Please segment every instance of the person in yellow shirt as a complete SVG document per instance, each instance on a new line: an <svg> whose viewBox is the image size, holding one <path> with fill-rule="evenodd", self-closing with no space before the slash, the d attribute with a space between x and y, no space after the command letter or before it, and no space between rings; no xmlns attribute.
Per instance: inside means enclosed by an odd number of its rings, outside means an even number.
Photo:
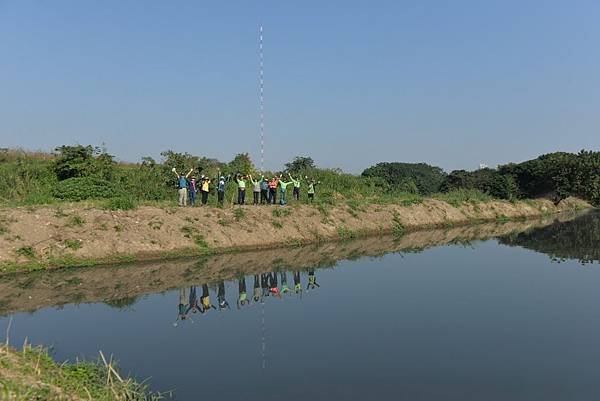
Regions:
<svg viewBox="0 0 600 401"><path fill-rule="evenodd" d="M209 190L209 186L211 181L211 179L205 176L202 176L201 181L201 199L202 205L206 205L208 201Z"/></svg>

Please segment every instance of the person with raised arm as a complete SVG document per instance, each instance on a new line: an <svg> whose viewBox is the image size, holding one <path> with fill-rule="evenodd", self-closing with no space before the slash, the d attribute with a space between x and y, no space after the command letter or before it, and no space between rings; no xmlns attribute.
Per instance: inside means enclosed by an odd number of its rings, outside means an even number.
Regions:
<svg viewBox="0 0 600 401"><path fill-rule="evenodd" d="M269 185L268 180L267 178L263 176L260 183L260 203L263 204L269 203Z"/></svg>
<svg viewBox="0 0 600 401"><path fill-rule="evenodd" d="M275 176L269 181L268 185L269 191L269 196L268 203L271 204L276 204L277 194L277 189L279 181L277 177Z"/></svg>
<svg viewBox="0 0 600 401"><path fill-rule="evenodd" d="M230 308L229 304L225 297L225 285L223 281L220 281L218 285L218 295L217 293L219 311Z"/></svg>
<svg viewBox="0 0 600 401"><path fill-rule="evenodd" d="M261 183L264 177L262 175L260 180L256 180L256 182L253 178L249 173L249 179L253 186L253 205L258 205L259 203L259 199L261 191Z"/></svg>
<svg viewBox="0 0 600 401"><path fill-rule="evenodd" d="M238 186L238 205L244 205L245 203L245 197L246 183L245 176L238 173L234 178L235 181Z"/></svg>
<svg viewBox="0 0 600 401"><path fill-rule="evenodd" d="M258 274L254 274L253 289L253 301L256 303L262 300L261 281Z"/></svg>
<svg viewBox="0 0 600 401"><path fill-rule="evenodd" d="M225 195L226 185L230 178L230 176L225 177L219 172L218 176L217 193L217 202L218 206L222 207L224 203L224 199Z"/></svg>
<svg viewBox="0 0 600 401"><path fill-rule="evenodd" d="M210 188L209 188L211 181L211 179L207 176L202 176L200 186L201 184L201 199L202 205L206 205L208 201L208 197Z"/></svg>
<svg viewBox="0 0 600 401"><path fill-rule="evenodd" d="M279 178L280 196L280 205L283 206L286 204L286 198L287 186L293 183L293 181L286 182L282 180L282 176L280 174Z"/></svg>
<svg viewBox="0 0 600 401"><path fill-rule="evenodd" d="M302 297L302 291L303 291L301 283L301 276L300 271L294 271L293 275L294 285L294 292Z"/></svg>
<svg viewBox="0 0 600 401"><path fill-rule="evenodd" d="M319 183L320 185L320 181L316 181L313 179L311 179L308 184L308 192L307 190L308 199L311 203L314 201L315 193L315 188Z"/></svg>
<svg viewBox="0 0 600 401"><path fill-rule="evenodd" d="M238 285L239 293L237 303L237 308L239 309L243 306L250 305L250 301L247 296L247 294L245 276L241 276L238 280ZM256 284L256 275L255 277L255 286Z"/></svg>
<svg viewBox="0 0 600 401"><path fill-rule="evenodd" d="M202 289L201 304L203 313L209 311L211 308L216 310L216 308L212 303L210 299L210 295L208 286L207 284L203 284Z"/></svg>
<svg viewBox="0 0 600 401"><path fill-rule="evenodd" d="M320 285L316 282L316 278L314 269L310 269L308 272L308 281L307 290L310 289L315 289L316 287L320 287Z"/></svg>
<svg viewBox="0 0 600 401"><path fill-rule="evenodd" d="M187 198L188 200L187 188L188 186L187 179L193 171L194 169L190 169L188 173L184 175L183 171L180 173L177 172L176 168L172 168L172 172L178 177L178 185L179 191L178 189L179 199L179 206L187 206Z"/></svg>
<svg viewBox="0 0 600 401"><path fill-rule="evenodd" d="M300 196L300 192L301 182L300 178L296 179L293 178L289 172L288 175L291 180L293 184L293 199L297 201L299 201Z"/></svg>

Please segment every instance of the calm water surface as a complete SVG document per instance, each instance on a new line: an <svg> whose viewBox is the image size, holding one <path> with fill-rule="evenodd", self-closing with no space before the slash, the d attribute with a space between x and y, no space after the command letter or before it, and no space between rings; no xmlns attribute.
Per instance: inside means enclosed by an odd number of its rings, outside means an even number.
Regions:
<svg viewBox="0 0 600 401"><path fill-rule="evenodd" d="M264 275L245 275L247 296L252 299L256 277L260 299L238 308L239 280L206 283L191 282L183 288L143 296L134 302L70 304L12 315L11 341L17 345L27 337L32 343L52 346L56 359L96 358L99 350L117 357L123 370L143 379L148 377L155 390L173 390L176 400L361 400L384 399L435 400L597 400L600 396L600 275L598 263L600 217L595 213L575 220L483 242L435 247L418 252L388 254L381 257L339 261L334 267L299 271L302 292L294 292L294 272L281 269L269 276L270 265L264 266ZM191 290L200 305L204 283L214 307L204 313L188 311ZM275 277L280 297L269 291ZM284 277L291 290L282 295ZM6 328L8 315L0 319L0 328ZM319 286L309 286L309 275L313 276Z"/></svg>

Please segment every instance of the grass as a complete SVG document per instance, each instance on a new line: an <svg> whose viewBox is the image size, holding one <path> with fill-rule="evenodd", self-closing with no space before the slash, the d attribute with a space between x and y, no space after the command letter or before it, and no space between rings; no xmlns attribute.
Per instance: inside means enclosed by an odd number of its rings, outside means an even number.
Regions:
<svg viewBox="0 0 600 401"><path fill-rule="evenodd" d="M398 213L394 213L392 219L393 224L392 227L392 233L395 238L401 238L405 233L405 228L403 223L402 222Z"/></svg>
<svg viewBox="0 0 600 401"><path fill-rule="evenodd" d="M102 401L125 401L158 400L164 397L160 394L151 392L146 384L141 384L130 378L126 378L120 373L116 364L112 359L107 360L100 352L101 357L97 362L81 361L74 363L57 364L50 356L46 349L25 344L21 350L17 350L2 343L0 350L0 399L14 401L38 400L53 401L89 400Z"/></svg>
<svg viewBox="0 0 600 401"><path fill-rule="evenodd" d="M245 216L245 211L240 207L236 208L235 207L233 214L234 214L234 218L237 222L238 221L242 220Z"/></svg>
<svg viewBox="0 0 600 401"><path fill-rule="evenodd" d="M31 246L24 246L26 247L21 247L16 250L16 252L19 256L23 256L33 260L36 256L35 251Z"/></svg>
<svg viewBox="0 0 600 401"><path fill-rule="evenodd" d="M511 219L511 218L503 214L501 214L496 216L496 222L504 224L505 223L509 222Z"/></svg>
<svg viewBox="0 0 600 401"><path fill-rule="evenodd" d="M68 248L73 250L77 250L81 248L82 244L81 240L67 239L63 241L63 245L64 245Z"/></svg>
<svg viewBox="0 0 600 401"><path fill-rule="evenodd" d="M338 237L342 240L346 240L355 239L357 236L357 232L342 226L338 228L337 233L338 231Z"/></svg>
<svg viewBox="0 0 600 401"><path fill-rule="evenodd" d="M85 219L78 215L72 215L68 220L66 224L67 227L80 227L84 225L85 223Z"/></svg>
<svg viewBox="0 0 600 401"><path fill-rule="evenodd" d="M480 191L476 190L462 189L458 189L460 190L455 190L445 193L436 194L434 197L447 203L455 207L460 207L462 204L469 203L475 204L488 202L492 200L492 197Z"/></svg>
<svg viewBox="0 0 600 401"><path fill-rule="evenodd" d="M105 208L111 210L132 210L137 208L137 202L130 198L124 197L119 197L117 198L113 198L108 200L106 204Z"/></svg>
<svg viewBox="0 0 600 401"><path fill-rule="evenodd" d="M277 220L272 220L272 225L277 229L282 229L283 227L283 223L281 221Z"/></svg>
<svg viewBox="0 0 600 401"><path fill-rule="evenodd" d="M280 218L289 216L292 212L291 209L287 208L276 208L272 210L272 216L275 218Z"/></svg>
<svg viewBox="0 0 600 401"><path fill-rule="evenodd" d="M210 251L210 247L203 236L196 227L192 226L185 226L181 228L181 231L184 235L184 237L192 239L199 249L203 250L204 252L209 253Z"/></svg>

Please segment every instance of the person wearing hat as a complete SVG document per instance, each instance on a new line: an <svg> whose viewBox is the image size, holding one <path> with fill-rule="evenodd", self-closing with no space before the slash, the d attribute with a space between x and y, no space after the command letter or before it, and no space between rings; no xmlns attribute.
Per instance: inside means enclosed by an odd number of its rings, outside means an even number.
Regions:
<svg viewBox="0 0 600 401"><path fill-rule="evenodd" d="M253 205L258 205L259 203L259 198L261 191L261 183L264 176L261 176L261 179L255 181L252 176L252 175L249 174L249 179L253 186Z"/></svg>
<svg viewBox="0 0 600 401"><path fill-rule="evenodd" d="M225 177L221 175L218 180L217 188L218 204L219 206L223 206L225 193L226 184L229 179L229 177Z"/></svg>
<svg viewBox="0 0 600 401"><path fill-rule="evenodd" d="M207 176L202 175L201 180L201 199L202 205L206 205L208 200L209 190L209 185L211 181L210 178L206 177Z"/></svg>
<svg viewBox="0 0 600 401"><path fill-rule="evenodd" d="M268 203L269 196L268 193L269 192L268 179L264 176L260 182L260 203L263 204Z"/></svg>

